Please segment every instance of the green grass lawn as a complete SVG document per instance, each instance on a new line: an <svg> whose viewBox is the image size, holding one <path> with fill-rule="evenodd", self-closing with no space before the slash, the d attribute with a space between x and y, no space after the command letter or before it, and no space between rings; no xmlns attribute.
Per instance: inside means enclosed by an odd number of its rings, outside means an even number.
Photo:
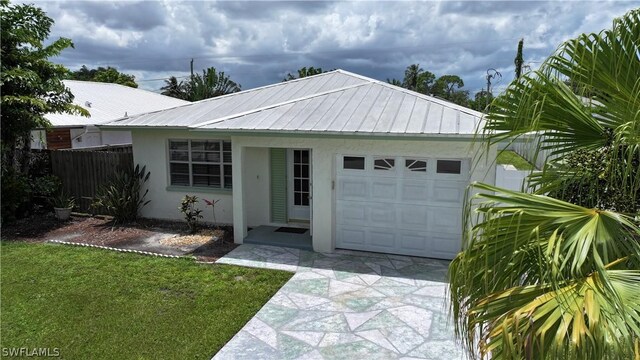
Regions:
<svg viewBox="0 0 640 360"><path fill-rule="evenodd" d="M94 249L48 244L11 243L3 241L0 249L1 279L1 347L58 348L62 358L117 359L208 359L239 331L242 327L293 274L284 272L220 265L202 265L186 259L166 259Z"/></svg>
<svg viewBox="0 0 640 360"><path fill-rule="evenodd" d="M503 165L504 164L512 165L518 170L532 170L534 166L521 156L513 151L509 150L499 152L497 159L497 164Z"/></svg>

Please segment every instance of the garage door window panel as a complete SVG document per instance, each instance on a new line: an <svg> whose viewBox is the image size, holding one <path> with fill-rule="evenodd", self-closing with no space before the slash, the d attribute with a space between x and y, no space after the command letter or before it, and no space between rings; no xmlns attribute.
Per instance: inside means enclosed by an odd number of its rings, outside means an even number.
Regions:
<svg viewBox="0 0 640 360"><path fill-rule="evenodd" d="M437 167L436 172L439 174L460 174L461 172L461 161L457 160L437 160Z"/></svg>
<svg viewBox="0 0 640 360"><path fill-rule="evenodd" d="M410 172L422 172L426 173L427 171L427 161L423 159L406 159L405 162L405 169Z"/></svg>
<svg viewBox="0 0 640 360"><path fill-rule="evenodd" d="M395 168L395 159L393 158L375 158L374 161L374 170L388 171L396 169Z"/></svg>
<svg viewBox="0 0 640 360"><path fill-rule="evenodd" d="M364 170L365 168L365 157L349 156L344 156L343 161L343 169L348 170Z"/></svg>

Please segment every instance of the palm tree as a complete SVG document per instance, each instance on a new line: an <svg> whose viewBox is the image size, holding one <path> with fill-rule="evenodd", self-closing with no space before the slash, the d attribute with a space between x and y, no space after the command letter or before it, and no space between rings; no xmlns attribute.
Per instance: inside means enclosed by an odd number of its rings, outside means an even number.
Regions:
<svg viewBox="0 0 640 360"><path fill-rule="evenodd" d="M198 74L193 75L190 80L186 85L187 100L192 101L196 101L228 94L238 92L241 90L240 85L231 80L224 72L219 72L213 67L204 69L202 75Z"/></svg>
<svg viewBox="0 0 640 360"><path fill-rule="evenodd" d="M388 83L395 86L402 87L402 81L399 80L394 78L392 79L387 78L386 80L387 82Z"/></svg>
<svg viewBox="0 0 640 360"><path fill-rule="evenodd" d="M294 75L290 73L289 72L283 81L284 82L296 79L303 78L320 74L327 72L328 71L323 71L323 69L319 67L315 69L312 65L311 67L303 67L297 70L297 76ZM329 70L332 71L334 70Z"/></svg>
<svg viewBox="0 0 640 360"><path fill-rule="evenodd" d="M502 141L511 141L525 134L539 134L538 149L547 151L547 166L532 178L530 193L514 192L483 184L474 184L474 193L468 207L464 249L450 265L450 292L457 335L463 339L472 358L513 359L640 359L640 202L638 198L640 194L640 10L634 10L614 21L612 29L596 34L585 34L565 43L536 71L527 73L512 82L506 92L493 101L482 136L488 147ZM590 184L594 177L582 175L569 159L577 153L597 154L605 169L594 178L606 178L606 187L598 189ZM623 212L614 201L603 201L598 193L613 189L619 194L618 199L636 199ZM570 87L564 82L568 79L576 86Z"/></svg>
<svg viewBox="0 0 640 360"><path fill-rule="evenodd" d="M406 68L403 83L403 87L413 91L417 91L418 85L418 81L420 74L425 71L421 68L420 68L419 64L411 64Z"/></svg>
<svg viewBox="0 0 640 360"><path fill-rule="evenodd" d="M186 100L188 97L186 86L183 81L178 81L175 76L171 76L169 79L165 80L165 85L159 89L162 90L161 94L163 95L181 99Z"/></svg>
<svg viewBox="0 0 640 360"><path fill-rule="evenodd" d="M434 74L421 68L418 64L411 64L406 68L404 78L402 83L402 87L414 91L425 94L428 94L432 92L432 87L436 79Z"/></svg>

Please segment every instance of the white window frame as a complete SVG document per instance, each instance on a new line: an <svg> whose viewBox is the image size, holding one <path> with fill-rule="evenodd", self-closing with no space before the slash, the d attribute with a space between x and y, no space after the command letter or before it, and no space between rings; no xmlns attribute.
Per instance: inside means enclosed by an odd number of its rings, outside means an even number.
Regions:
<svg viewBox="0 0 640 360"><path fill-rule="evenodd" d="M441 176L461 176L466 171L465 167L465 163L463 159L453 158L435 158L434 165L434 171L436 175ZM458 173L438 172L437 168L439 160L440 161L447 161L458 162L460 166L460 169Z"/></svg>
<svg viewBox="0 0 640 360"><path fill-rule="evenodd" d="M398 166L398 157L394 156L377 155L373 155L372 157L371 155L371 169L375 172L383 171L390 174L395 173L397 172ZM384 160L385 162L388 160L392 160L394 163L392 167L390 168L379 168L381 169L376 168L376 163L375 165L376 160Z"/></svg>
<svg viewBox="0 0 640 360"><path fill-rule="evenodd" d="M340 167L342 171L351 172L361 173L369 170L368 160L368 156L366 155L358 155L342 154L340 157L341 165ZM364 168L362 169L346 168L344 166L344 162L346 157L362 158L364 162Z"/></svg>
<svg viewBox="0 0 640 360"><path fill-rule="evenodd" d="M409 176L422 177L430 175L430 171L429 167L433 159L424 157L416 156L405 156L401 158L402 171ZM425 162L425 171L419 170L412 170L406 165L406 161L421 161Z"/></svg>
<svg viewBox="0 0 640 360"><path fill-rule="evenodd" d="M225 154L224 145L227 142L231 148L231 141L227 139L182 139L176 138L167 140L167 166L168 184L173 187L194 188L200 188L226 190L232 190L233 179L228 185L225 181L225 175L230 176L232 174L225 174L225 166L232 166L232 161L225 162L224 152ZM214 186L193 185L193 165L216 165L220 167L220 187ZM215 162L193 161L192 156L193 151L192 146L192 141L201 142L219 142L220 146L220 162ZM187 164L189 175L189 185L173 184L172 182L171 163L180 164ZM187 142L188 160L171 160L171 142ZM232 150L226 151L231 152Z"/></svg>

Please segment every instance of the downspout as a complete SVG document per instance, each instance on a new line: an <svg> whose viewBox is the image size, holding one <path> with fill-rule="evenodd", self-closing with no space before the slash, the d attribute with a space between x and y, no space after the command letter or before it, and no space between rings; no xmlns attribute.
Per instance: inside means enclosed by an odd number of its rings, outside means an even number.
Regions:
<svg viewBox="0 0 640 360"><path fill-rule="evenodd" d="M85 128L84 132L78 135L71 139L71 145L73 149L73 145L74 141L83 136L87 134L88 132L88 126L85 126Z"/></svg>

